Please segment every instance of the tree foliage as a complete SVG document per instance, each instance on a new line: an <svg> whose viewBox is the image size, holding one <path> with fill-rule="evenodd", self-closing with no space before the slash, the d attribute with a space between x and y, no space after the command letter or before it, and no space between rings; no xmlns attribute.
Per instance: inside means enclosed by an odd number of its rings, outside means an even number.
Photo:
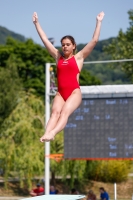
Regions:
<svg viewBox="0 0 133 200"><path fill-rule="evenodd" d="M132 40L133 32L133 10L129 10L131 11L128 11L129 19L129 27L125 33L121 30L120 30L116 39L112 41L113 42L106 47L104 49L107 54L112 56L113 59L132 59L133 57L133 38ZM129 77L132 83L133 81L133 62L123 62L125 63L120 63L119 65L124 72L125 72L128 77L128 79Z"/></svg>
<svg viewBox="0 0 133 200"><path fill-rule="evenodd" d="M90 74L91 73L87 70L83 69L81 72L80 77L80 85L82 86L97 85L101 85L101 81L96 77Z"/></svg>
<svg viewBox="0 0 133 200"><path fill-rule="evenodd" d="M18 40L24 42L26 39L24 36L16 33L7 29L7 28L0 26L0 44L5 44L7 39L9 36L15 39L16 40Z"/></svg>
<svg viewBox="0 0 133 200"><path fill-rule="evenodd" d="M0 63L1 67L5 67L7 62L7 60L11 55L14 56L15 61L18 71L19 75L22 80L23 84L23 87L27 90L31 88L35 89L36 93L41 96L44 96L45 84L45 66L46 62L54 62L53 58L51 57L45 48L44 48L40 45L36 44L30 39L29 39L24 42L15 41L14 39L10 38L8 38L6 45L1 45L0 48Z"/></svg>
<svg viewBox="0 0 133 200"><path fill-rule="evenodd" d="M76 180L81 187L81 185L83 186L82 182L84 178L85 168L85 161L77 160L65 160L63 164L64 164L62 173L63 175L63 180L67 181L66 180L66 179L69 175L70 178L69 187L72 188L74 187Z"/></svg>
<svg viewBox="0 0 133 200"><path fill-rule="evenodd" d="M130 80L126 77L124 71L123 73L118 65L117 65L117 69L113 69L108 66L107 64L102 65L94 64L88 65L88 64L83 68L88 69L92 76L96 76L102 83L103 84L121 84L130 83ZM112 59L111 55L104 52L103 49L104 46L108 46L114 40L115 44L116 42L116 38L110 38L108 39L99 41L92 52L91 53L86 59L86 61L103 60L108 60ZM25 43L26 41L25 37L21 35L15 33L3 27L0 27L0 44L6 44L6 40L8 36L12 37L14 39L22 42ZM44 88L42 84L42 80L40 81L37 76L37 78L33 77L35 78L28 81L26 79L26 86L25 84L25 80L24 78L24 83L25 87L29 89L31 87L35 89L36 89L36 93L42 96L43 95L42 91ZM77 47L77 51L79 51L86 45L84 44L78 44ZM3 59L6 61L6 57L3 56L3 54L1 58L0 56L0 60ZM6 50L5 54L7 54L7 47ZM46 50L46 49L40 46L41 48ZM62 48L58 47L56 48L60 49ZM49 62L49 59L46 61ZM52 62L55 62L53 59ZM116 66L116 65L113 64L113 66ZM110 74L108 77L107 74ZM34 56L36 57L36 53ZM87 81L88 80L84 81L87 82ZM44 76L43 79L44 81Z"/></svg>
<svg viewBox="0 0 133 200"><path fill-rule="evenodd" d="M112 84L110 85L117 84L115 85L120 84L129 84L130 82L130 81L124 72L122 71L120 66L118 64L117 67L114 63L112 64L97 64L93 65L95 64L86 65L85 68L88 71L98 79L101 81L102 85L108 85Z"/></svg>
<svg viewBox="0 0 133 200"><path fill-rule="evenodd" d="M116 183L121 182L127 180L128 176L128 174L130 170L132 164L131 161L117 160L110 160L106 161L86 161L86 165L85 176L87 176L89 180L93 180L107 182L113 182L111 183L118 182Z"/></svg>
<svg viewBox="0 0 133 200"><path fill-rule="evenodd" d="M39 45L34 43L31 39L22 42L9 38L5 45L0 46L0 104L0 161L1 167L4 171L5 184L9 176L19 177L21 182L22 187L25 179L29 189L31 186L31 179L36 176L43 175L44 167L44 145L39 143L39 137L43 135L44 129L44 105L43 100L33 95L35 93L42 97L44 96L45 84L45 62L55 62L46 49ZM64 160L60 162L56 162L55 160L51 160L50 170L54 181L55 175L59 175L63 177L65 181L68 174L71 178L70 185L73 188L75 179L82 180L87 177L94 180L100 180L113 182L114 181L120 182L126 179L130 166L130 162L120 161L109 161L108 163L104 161L80 161ZM85 67L85 69L89 68L93 75L92 75L86 70L83 69L80 76L80 85L94 85L101 84L101 80L105 83L109 79L113 81L123 82L126 80L124 74L119 72L121 66L113 71L110 67L106 68L102 65L94 66L90 65ZM130 40L126 39L127 34L131 41L133 15L132 11L129 11L131 26L125 34L120 31L120 36L116 39L119 41L116 49L111 39L112 44L105 50L109 52L109 56L105 55L102 48L104 44L108 44L108 41L98 44L92 53L86 60L94 60L107 59L111 56L116 56L119 49L121 56L122 52L127 53L127 50L132 49L132 46L128 42L129 48L123 50L122 44L122 40L126 41ZM51 142L51 153L63 153L63 133L61 133L56 136L55 140ZM121 65L127 74L130 63L127 65ZM21 80L25 89L22 93ZM100 80L94 76L96 73L100 79ZM114 55L113 54L114 48L117 50ZM132 57L128 53L128 58Z"/></svg>
<svg viewBox="0 0 133 200"><path fill-rule="evenodd" d="M18 100L18 104L15 108L10 114L4 121L1 128L0 137L0 157L1 167L4 172L5 184L7 183L7 179L9 176L18 177L20 178L21 186L23 186L25 179L27 187L31 187L32 178L43 173L44 167L44 146L40 144L39 139L43 134L44 130L44 125L43 121L44 113L44 106L42 100L38 99L33 95L29 93L22 93Z"/></svg>
<svg viewBox="0 0 133 200"><path fill-rule="evenodd" d="M17 104L19 102L17 102L20 90L22 89L21 86L21 82L18 75L17 69L12 57L11 56L8 60L6 65L5 68L0 68L0 126L4 119L8 117Z"/></svg>
<svg viewBox="0 0 133 200"><path fill-rule="evenodd" d="M91 76L94 76L101 81L102 85L113 84L126 84L130 83L130 81L124 72L123 72L118 64L116 66L114 63L108 64L102 64L104 63L98 64L86 64L88 63L84 64L84 69L90 72ZM108 38L110 39L98 41L97 45L95 47L91 53L86 59L85 61L95 61L110 60L112 59L111 55L106 53L103 48L109 45L114 41L114 43L116 42L116 38ZM79 52L85 45L84 44L80 44L76 46Z"/></svg>

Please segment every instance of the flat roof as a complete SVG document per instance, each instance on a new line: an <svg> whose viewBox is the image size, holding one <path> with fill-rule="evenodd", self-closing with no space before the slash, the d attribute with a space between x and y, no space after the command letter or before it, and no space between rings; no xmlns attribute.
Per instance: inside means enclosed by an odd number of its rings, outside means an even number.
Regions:
<svg viewBox="0 0 133 200"><path fill-rule="evenodd" d="M125 85L104 85L88 86L83 86L79 87L81 88L82 97L85 98L103 98L110 97L108 98L115 97L133 97L133 84L129 84Z"/></svg>

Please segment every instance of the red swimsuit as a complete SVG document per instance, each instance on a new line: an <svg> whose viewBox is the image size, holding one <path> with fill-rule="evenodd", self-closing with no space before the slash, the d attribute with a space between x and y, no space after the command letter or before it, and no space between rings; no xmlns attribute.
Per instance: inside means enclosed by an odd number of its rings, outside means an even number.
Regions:
<svg viewBox="0 0 133 200"><path fill-rule="evenodd" d="M76 62L75 57L73 56L70 58L66 60L61 56L58 62L57 69L57 75L58 87L58 91L64 100L65 102L71 94L75 89L80 88L79 85L79 84L77 80L77 74L80 73L79 69Z"/></svg>

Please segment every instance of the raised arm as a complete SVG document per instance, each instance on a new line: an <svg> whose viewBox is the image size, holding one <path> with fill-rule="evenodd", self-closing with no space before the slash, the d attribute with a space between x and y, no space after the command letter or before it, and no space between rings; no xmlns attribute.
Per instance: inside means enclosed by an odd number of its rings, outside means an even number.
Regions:
<svg viewBox="0 0 133 200"><path fill-rule="evenodd" d="M101 14L100 12L96 18L96 27L91 41L78 53L77 54L78 59L82 60L83 61L91 52L95 46L98 41L100 33L101 25L104 15L104 12L101 12Z"/></svg>
<svg viewBox="0 0 133 200"><path fill-rule="evenodd" d="M41 27L40 23L39 25L38 17L36 12L34 12L33 15L32 19L38 33L43 43L49 52L52 57L56 60L57 60L60 54L59 52L52 44L48 39L45 33Z"/></svg>

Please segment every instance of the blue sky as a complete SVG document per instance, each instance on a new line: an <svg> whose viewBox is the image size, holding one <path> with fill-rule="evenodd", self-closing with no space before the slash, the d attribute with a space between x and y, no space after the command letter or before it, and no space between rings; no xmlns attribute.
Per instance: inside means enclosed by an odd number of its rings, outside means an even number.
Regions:
<svg viewBox="0 0 133 200"><path fill-rule="evenodd" d="M15 32L23 35L27 38L31 38L37 43L42 44L42 43L38 35L32 22L32 15L35 10L38 14L40 23L42 27L45 31L48 37L55 37L55 46L60 45L60 40L62 36L69 34L73 36L78 44L82 43L84 44L91 40L95 26L96 22L96 17L99 12L104 11L105 15L103 22L100 36L100 40L106 39L117 36L120 29L124 31L129 27L129 23L128 16L127 12L131 9L133 9L133 0L35 0L26 0L22 1L18 0L0 0L0 25L5 27Z"/></svg>

